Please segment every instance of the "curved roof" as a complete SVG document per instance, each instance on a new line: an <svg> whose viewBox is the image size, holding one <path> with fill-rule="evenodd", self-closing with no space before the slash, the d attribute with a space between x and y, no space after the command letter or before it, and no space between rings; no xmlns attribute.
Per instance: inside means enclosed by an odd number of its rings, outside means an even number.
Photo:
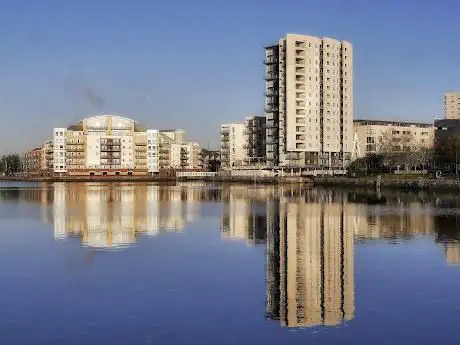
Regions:
<svg viewBox="0 0 460 345"><path fill-rule="evenodd" d="M69 130L78 131L83 130L83 124L90 128L107 129L110 122L113 129L124 129L131 128L133 125L136 132L141 131L145 131L145 128L140 126L135 120L126 117L121 115L115 114L101 114L86 118L75 123L74 123L68 127Z"/></svg>

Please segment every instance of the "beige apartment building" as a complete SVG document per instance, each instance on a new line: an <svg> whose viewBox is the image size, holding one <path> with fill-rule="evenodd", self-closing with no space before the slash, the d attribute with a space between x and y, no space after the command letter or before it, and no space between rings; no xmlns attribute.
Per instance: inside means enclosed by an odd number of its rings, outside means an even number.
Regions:
<svg viewBox="0 0 460 345"><path fill-rule="evenodd" d="M414 122L371 120L353 120L355 137L354 138L353 158L358 158L363 157L369 154L374 154L384 152L408 152L419 149L432 147L434 143L434 124Z"/></svg>
<svg viewBox="0 0 460 345"><path fill-rule="evenodd" d="M233 123L235 124L225 124L221 125L220 132L220 141L221 163L221 168L231 168L245 165L246 157L246 148L245 125L241 124Z"/></svg>
<svg viewBox="0 0 460 345"><path fill-rule="evenodd" d="M303 35L288 34L273 45L265 47L265 112L267 119L266 155L268 165L275 167L309 167L313 168L330 167L342 167L350 162L353 139L353 53L352 46L349 42Z"/></svg>
<svg viewBox="0 0 460 345"><path fill-rule="evenodd" d="M448 119L460 119L460 91L456 91L454 92L450 92L445 94L444 99L444 110L445 118Z"/></svg>

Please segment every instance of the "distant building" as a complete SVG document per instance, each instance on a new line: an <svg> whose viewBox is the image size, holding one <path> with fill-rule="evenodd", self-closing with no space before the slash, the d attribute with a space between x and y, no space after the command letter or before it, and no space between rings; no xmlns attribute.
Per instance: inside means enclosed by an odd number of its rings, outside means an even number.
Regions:
<svg viewBox="0 0 460 345"><path fill-rule="evenodd" d="M445 119L460 119L460 91L455 91L457 92L450 92L445 94L444 99L444 109Z"/></svg>
<svg viewBox="0 0 460 345"><path fill-rule="evenodd" d="M250 165L256 163L265 163L266 159L266 116L253 116L245 119L246 150L247 162Z"/></svg>
<svg viewBox="0 0 460 345"><path fill-rule="evenodd" d="M45 161L43 149L40 147L31 150L25 153L23 159L23 169L24 173L31 175L35 175L39 173L41 170L43 163L43 161Z"/></svg>
<svg viewBox="0 0 460 345"><path fill-rule="evenodd" d="M452 138L456 138L460 140L460 119L442 119L434 121L434 138L435 142L445 139Z"/></svg>
<svg viewBox="0 0 460 345"><path fill-rule="evenodd" d="M407 152L415 149L424 148L432 148L434 141L434 128L433 124L416 122L391 121L375 120L354 120L354 150L353 154L354 158L358 158L363 157L369 154L378 154L389 148L393 152Z"/></svg>
<svg viewBox="0 0 460 345"><path fill-rule="evenodd" d="M222 124L220 130L220 142L221 164L221 168L231 168L241 166L245 164L246 158L246 151L245 124Z"/></svg>
<svg viewBox="0 0 460 345"><path fill-rule="evenodd" d="M434 125L435 129L434 142L435 142L434 149L436 164L437 168L446 172L455 171L455 164L458 163L458 152L460 152L460 119L444 119L440 120L435 120Z"/></svg>
<svg viewBox="0 0 460 345"><path fill-rule="evenodd" d="M353 139L353 57L352 46L349 42L303 35L288 34L273 45L265 47L265 110L267 131L266 132L266 154L268 166L276 167L301 168L342 167L350 162Z"/></svg>

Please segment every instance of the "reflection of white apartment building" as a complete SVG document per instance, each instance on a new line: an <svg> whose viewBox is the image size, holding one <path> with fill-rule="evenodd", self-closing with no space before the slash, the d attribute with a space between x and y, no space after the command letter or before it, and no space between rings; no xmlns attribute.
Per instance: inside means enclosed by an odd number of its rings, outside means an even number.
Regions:
<svg viewBox="0 0 460 345"><path fill-rule="evenodd" d="M246 241L249 244L255 244L265 241L266 235L267 220L266 209L267 205L266 198L263 194L260 200L256 198L258 191L249 190L240 186L229 186L227 189L228 195L223 198L224 207L221 222L221 229L222 237L226 239L237 239Z"/></svg>
<svg viewBox="0 0 460 345"><path fill-rule="evenodd" d="M446 248L445 250L447 263L450 265L460 265L460 243L456 242L448 242L450 243L446 243Z"/></svg>
<svg viewBox="0 0 460 345"><path fill-rule="evenodd" d="M98 248L123 247L134 243L138 234L156 235L161 230L173 231L182 230L185 226L185 220L191 218L186 213L193 208L186 205L183 191L180 187L137 185L123 185L77 184L73 185L55 184L53 205L54 227L54 238L79 237L85 246ZM193 209L194 213L199 214L199 210Z"/></svg>

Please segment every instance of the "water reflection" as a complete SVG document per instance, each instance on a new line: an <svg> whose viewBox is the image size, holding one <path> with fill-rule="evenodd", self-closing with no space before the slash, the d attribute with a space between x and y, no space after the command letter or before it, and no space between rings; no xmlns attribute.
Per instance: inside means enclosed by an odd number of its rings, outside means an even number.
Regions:
<svg viewBox="0 0 460 345"><path fill-rule="evenodd" d="M273 216L279 221L269 228L267 259L267 316L280 321L281 325L291 327L325 325L337 325L354 317L353 232L357 206L346 203L344 195L338 196L326 195L325 197L307 198L301 201L281 200L273 209L279 209L279 216Z"/></svg>
<svg viewBox="0 0 460 345"><path fill-rule="evenodd" d="M139 184L63 184L45 185L35 188L14 188L0 189L0 201L17 203L29 202L40 203L42 220L53 224L55 239L78 238L84 246L94 248L118 248L132 245L140 235L154 236L164 231L183 231L192 222L202 218L202 207L207 203L222 203L221 235L224 240L240 240L250 245L265 246L266 298L266 317L288 327L333 326L355 319L354 243L380 241L395 243L421 236L433 239L444 251L447 264L460 264L459 201L453 198L419 194L415 195L394 193L383 196L361 191L306 190L295 187L270 186L264 187L227 185L221 186L185 184L170 186Z"/></svg>

